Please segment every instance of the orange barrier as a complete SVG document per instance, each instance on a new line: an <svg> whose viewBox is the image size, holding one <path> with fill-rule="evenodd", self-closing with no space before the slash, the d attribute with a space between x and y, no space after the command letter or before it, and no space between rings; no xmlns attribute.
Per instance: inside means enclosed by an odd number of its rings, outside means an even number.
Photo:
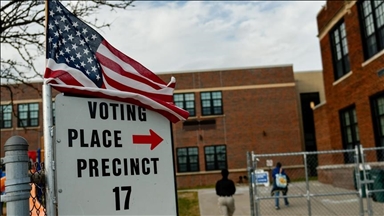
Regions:
<svg viewBox="0 0 384 216"><path fill-rule="evenodd" d="M31 183L31 195L29 199L29 202L30 216L44 216L45 214L45 209L42 205L37 199L36 196L36 188L35 184ZM5 191L5 183L6 177L2 177L1 180L1 185L0 190L1 192Z"/></svg>
<svg viewBox="0 0 384 216"><path fill-rule="evenodd" d="M39 201L37 200L36 195L36 185L32 183L31 186L32 187L31 191L31 195L29 199L30 212L30 216L45 216L45 209ZM36 198L31 198L34 197Z"/></svg>
<svg viewBox="0 0 384 216"><path fill-rule="evenodd" d="M0 187L0 192L4 192L5 190L5 177L3 177L1 178Z"/></svg>

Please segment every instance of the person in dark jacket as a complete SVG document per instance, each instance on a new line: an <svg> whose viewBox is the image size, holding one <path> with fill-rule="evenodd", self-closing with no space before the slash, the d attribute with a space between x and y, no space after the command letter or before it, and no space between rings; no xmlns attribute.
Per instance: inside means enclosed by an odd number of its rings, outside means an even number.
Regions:
<svg viewBox="0 0 384 216"><path fill-rule="evenodd" d="M234 195L236 190L234 182L232 180L228 179L229 172L226 168L221 171L222 179L218 180L216 184L216 193L219 197L218 199L218 203L219 207L224 215L225 216L232 216L235 210L235 204L233 196Z"/></svg>
<svg viewBox="0 0 384 216"><path fill-rule="evenodd" d="M278 210L280 209L279 204L279 199L280 191L282 192L283 196L285 196L287 195L288 189L288 184L284 187L278 187L276 183L276 175L281 174L285 175L287 179L287 183L291 182L290 181L288 175L284 172L286 171L282 168L282 164L279 162L277 162L276 167L272 170L273 186L271 194L273 197L275 194L275 206L276 210ZM285 197L284 200L286 206L289 206L289 203L287 198Z"/></svg>

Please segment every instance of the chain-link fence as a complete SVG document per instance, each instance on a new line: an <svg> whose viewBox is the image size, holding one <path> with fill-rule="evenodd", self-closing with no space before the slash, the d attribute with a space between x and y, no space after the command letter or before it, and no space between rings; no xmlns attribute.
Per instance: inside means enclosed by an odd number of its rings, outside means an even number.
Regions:
<svg viewBox="0 0 384 216"><path fill-rule="evenodd" d="M28 164L29 169L28 173L31 178L31 184L30 182L31 189L29 201L29 215L32 216L47 216L46 210L45 207L45 186L44 167L44 163L35 163L29 162L29 166ZM7 212L5 207L7 203L1 203L0 215L2 216L6 216ZM2 170L5 174L5 169L3 165ZM3 178L7 178L4 174ZM1 183L4 184L4 182Z"/></svg>
<svg viewBox="0 0 384 216"><path fill-rule="evenodd" d="M45 187L44 165L44 162L38 163L40 162L31 163L30 161L29 168L30 166L29 173L30 177L31 175L31 192L29 201L30 211L30 216L46 216L47 214L46 210Z"/></svg>
<svg viewBox="0 0 384 216"><path fill-rule="evenodd" d="M365 148L361 150L363 155L362 159L362 164L365 169L364 170L366 178L366 184L363 184L362 188L365 190L364 197L369 197L366 199L367 211L368 215L384 215L384 147L377 148ZM378 205L379 202L382 205Z"/></svg>
<svg viewBox="0 0 384 216"><path fill-rule="evenodd" d="M384 200L380 201L384 196L384 168L383 153L384 148L363 149L359 152L357 148L353 150L307 152L272 154L260 154L248 153L248 164L252 180L250 187L251 215L366 215L383 215L384 211ZM281 163L284 170L289 177L288 189L286 195L283 195L283 191L279 192L279 202L276 201L276 193L271 193L273 188L272 177L272 173L275 168L277 162Z"/></svg>
<svg viewBox="0 0 384 216"><path fill-rule="evenodd" d="M288 153L268 154L256 154L248 152L248 164L250 175L250 192L251 215L370 215L383 215L384 211L384 147L378 148L364 148L351 150ZM31 189L29 201L29 215L34 216L47 216L44 169L44 162L41 163L29 163L29 172ZM281 163L284 170L289 177L288 189L286 194L280 193L279 200L279 210L276 209L276 193L272 195L272 173L277 162ZM283 198L287 198L287 204Z"/></svg>

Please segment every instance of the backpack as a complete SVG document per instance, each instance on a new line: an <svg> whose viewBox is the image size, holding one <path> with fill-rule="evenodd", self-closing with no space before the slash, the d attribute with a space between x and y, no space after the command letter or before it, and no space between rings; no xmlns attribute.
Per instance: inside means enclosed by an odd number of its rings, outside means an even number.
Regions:
<svg viewBox="0 0 384 216"><path fill-rule="evenodd" d="M287 177L286 175L281 173L282 171L282 169L280 169L280 173L279 173L275 175L276 179L275 177L276 181L276 186L280 188L286 188L287 186Z"/></svg>

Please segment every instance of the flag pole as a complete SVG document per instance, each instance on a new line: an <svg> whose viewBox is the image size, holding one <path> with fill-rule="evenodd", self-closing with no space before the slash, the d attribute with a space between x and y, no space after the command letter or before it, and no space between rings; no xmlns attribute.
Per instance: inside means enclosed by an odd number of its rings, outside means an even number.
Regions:
<svg viewBox="0 0 384 216"><path fill-rule="evenodd" d="M54 153L53 140L54 136L52 105L52 91L51 86L46 83L44 78L43 87L43 114L44 136L44 153L45 175L45 184L46 192L45 190L46 200L46 207L45 205L47 215L52 216L57 216L56 205L57 203L55 193L56 190L55 185L55 174L54 157ZM48 2L50 0L45 0L45 35L47 34Z"/></svg>

